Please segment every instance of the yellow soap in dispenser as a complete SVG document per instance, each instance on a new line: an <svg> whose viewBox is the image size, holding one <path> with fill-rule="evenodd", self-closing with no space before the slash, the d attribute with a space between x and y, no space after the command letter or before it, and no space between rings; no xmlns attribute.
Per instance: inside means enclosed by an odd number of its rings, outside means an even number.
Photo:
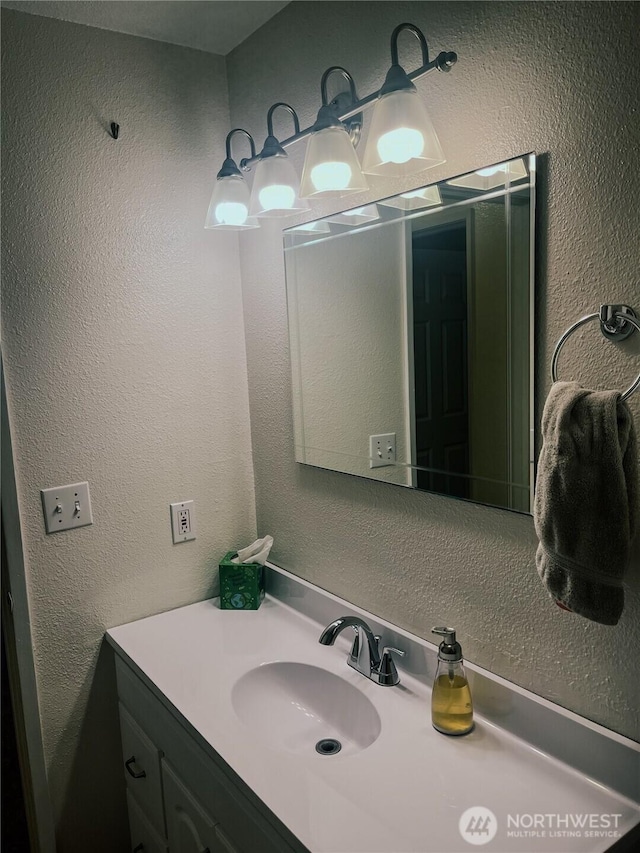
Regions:
<svg viewBox="0 0 640 853"><path fill-rule="evenodd" d="M437 731L450 735L465 735L473 729L473 709L470 689L463 665L461 645L456 642L455 630L442 627L432 628L433 633L443 636L444 640L439 647L437 669L432 692L432 724Z"/></svg>

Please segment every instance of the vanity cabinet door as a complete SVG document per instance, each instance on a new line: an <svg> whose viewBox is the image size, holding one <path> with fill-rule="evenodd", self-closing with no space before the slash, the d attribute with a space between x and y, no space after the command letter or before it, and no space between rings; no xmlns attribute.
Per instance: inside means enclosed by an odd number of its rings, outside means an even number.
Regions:
<svg viewBox="0 0 640 853"><path fill-rule="evenodd" d="M160 752L121 703L119 707L123 758L123 769L128 788L158 833L164 838L165 828L163 809L160 764Z"/></svg>
<svg viewBox="0 0 640 853"><path fill-rule="evenodd" d="M168 853L168 849L165 841L159 837L145 816L143 810L136 802L135 798L128 789L127 791L127 798L131 843L131 850L135 853Z"/></svg>
<svg viewBox="0 0 640 853"><path fill-rule="evenodd" d="M216 835L219 842L221 851L224 853L241 853L237 849L229 840L222 829L219 823L215 828Z"/></svg>
<svg viewBox="0 0 640 853"><path fill-rule="evenodd" d="M208 846L211 853L292 853L300 851L308 852L284 826L274 827L261 810L259 802L249 789L240 791L238 780L232 780L220 765L172 715L124 661L117 657L116 666L122 720L132 720L125 707L131 711L137 721L144 721L145 737L155 751L157 764L160 770L160 757L153 744L161 746L162 770L158 776L164 786L167 827L167 834L162 828L161 835L170 839L170 853L181 853L182 847L175 848L171 835L179 830L187 833L191 828L186 818L187 813L197 833L199 824L184 804L193 801L196 815L203 814L213 828L213 838L209 837L203 849ZM174 792L184 790L180 807L182 811L173 816L168 789ZM162 791L159 783L160 798L159 813L162 821ZM131 728L123 723L122 736L125 744L125 732ZM135 780L131 779L131 790L136 793L133 784ZM148 813L148 806L138 801ZM130 740L126 748L133 749Z"/></svg>
<svg viewBox="0 0 640 853"><path fill-rule="evenodd" d="M233 848L223 846L222 840L216 830L215 820L207 814L193 795L181 781L167 763L163 759L162 768L168 836L171 853L233 853Z"/></svg>

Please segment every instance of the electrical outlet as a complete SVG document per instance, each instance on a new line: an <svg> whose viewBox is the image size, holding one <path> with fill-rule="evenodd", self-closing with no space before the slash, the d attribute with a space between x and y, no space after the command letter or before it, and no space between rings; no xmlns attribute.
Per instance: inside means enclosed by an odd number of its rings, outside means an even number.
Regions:
<svg viewBox="0 0 640 853"><path fill-rule="evenodd" d="M170 504L173 540L174 544L195 539L195 523L194 500Z"/></svg>
<svg viewBox="0 0 640 853"><path fill-rule="evenodd" d="M369 448L370 468L384 467L395 464L396 460L396 433L373 435L369 437L370 446Z"/></svg>

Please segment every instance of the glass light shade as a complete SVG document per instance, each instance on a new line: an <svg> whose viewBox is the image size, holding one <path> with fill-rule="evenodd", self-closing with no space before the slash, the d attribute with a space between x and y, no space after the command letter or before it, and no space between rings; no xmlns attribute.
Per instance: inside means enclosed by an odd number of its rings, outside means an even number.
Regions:
<svg viewBox="0 0 640 853"><path fill-rule="evenodd" d="M376 204L371 204L351 210L342 212L327 219L326 221L354 227L359 226L365 223L375 221L379 219L379 213Z"/></svg>
<svg viewBox="0 0 640 853"><path fill-rule="evenodd" d="M258 227L258 223L253 218L249 217L249 201L250 195L248 186L240 175L233 175L217 179L207 213L205 221L205 229L243 230Z"/></svg>
<svg viewBox="0 0 640 853"><path fill-rule="evenodd" d="M300 192L301 198L340 196L368 189L368 185L360 167L353 145L346 130L342 127L332 126L313 132L308 142L302 175Z"/></svg>
<svg viewBox="0 0 640 853"><path fill-rule="evenodd" d="M299 181L294 167L285 153L269 156L259 162L256 169L249 207L249 216L272 217L280 217L290 215L309 208L308 201L299 198Z"/></svg>
<svg viewBox="0 0 640 853"><path fill-rule="evenodd" d="M459 178L452 179L446 182L452 185L483 191L487 191L528 177L528 173L522 158L518 158L511 161L484 168Z"/></svg>
<svg viewBox="0 0 640 853"><path fill-rule="evenodd" d="M428 114L417 92L406 90L397 90L381 96L375 105L363 160L363 169L365 173L386 176L406 176L430 168L445 162L445 157Z"/></svg>
<svg viewBox="0 0 640 853"><path fill-rule="evenodd" d="M406 211L417 210L433 206L440 206L442 202L438 186L434 185L416 190L410 191L383 201L377 202L382 205L395 208Z"/></svg>
<svg viewBox="0 0 640 853"><path fill-rule="evenodd" d="M288 231L293 232L318 233L325 234L331 232L330 226L326 221L320 220L316 220L288 229Z"/></svg>

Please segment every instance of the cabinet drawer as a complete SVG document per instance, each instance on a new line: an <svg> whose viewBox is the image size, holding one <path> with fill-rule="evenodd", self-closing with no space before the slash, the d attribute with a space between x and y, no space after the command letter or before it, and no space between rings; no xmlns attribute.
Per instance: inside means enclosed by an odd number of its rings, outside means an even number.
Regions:
<svg viewBox="0 0 640 853"><path fill-rule="evenodd" d="M160 837L146 817L142 809L137 803L134 797L128 788L127 793L127 799L130 829L131 845L131 850L135 853L168 853L168 848L165 840Z"/></svg>
<svg viewBox="0 0 640 853"><path fill-rule="evenodd" d="M155 829L162 837L166 837L163 809L160 762L160 752L122 705L119 704L124 771L127 785Z"/></svg>
<svg viewBox="0 0 640 853"><path fill-rule="evenodd" d="M236 848L230 841L222 829L220 824L217 824L215 827L216 836L221 846L220 849L221 853L240 853Z"/></svg>

